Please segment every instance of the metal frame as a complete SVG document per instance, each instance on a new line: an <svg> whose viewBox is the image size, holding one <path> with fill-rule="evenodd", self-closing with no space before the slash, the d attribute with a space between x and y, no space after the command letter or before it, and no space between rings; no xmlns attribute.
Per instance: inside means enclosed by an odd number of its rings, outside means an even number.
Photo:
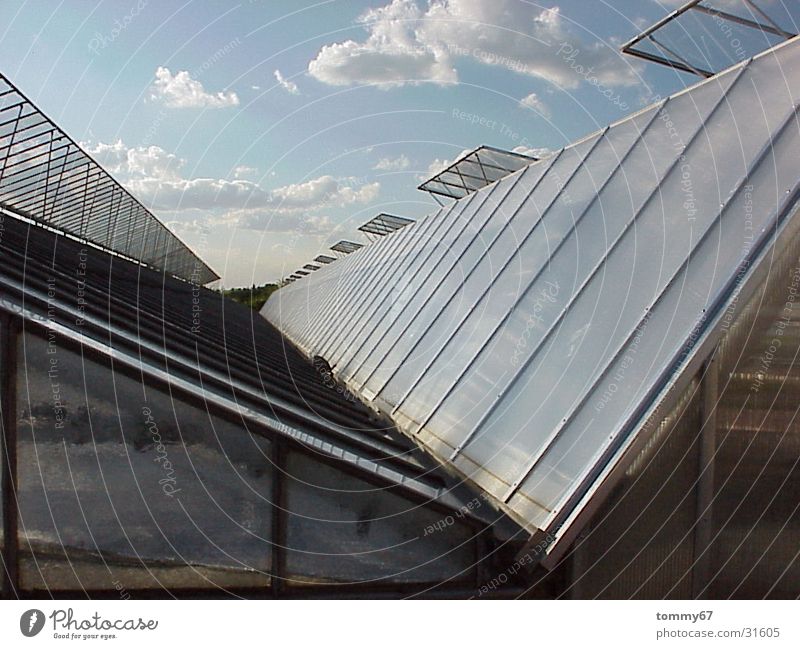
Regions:
<svg viewBox="0 0 800 649"><path fill-rule="evenodd" d="M418 189L430 193L435 199L437 195L455 199L461 198L497 181L506 176L540 159L486 145L482 145L461 157L450 165L419 185ZM497 154L503 157L509 163L505 166L501 165L490 155L481 158L482 153ZM478 176L467 172L465 168L472 165L477 165L482 175ZM491 179L486 170L493 170L501 174ZM459 180L450 179L451 176L456 176Z"/></svg>
<svg viewBox="0 0 800 649"><path fill-rule="evenodd" d="M17 481L16 389L17 361L16 353L18 322L15 318L0 313L0 415L2 419L2 437L0 441L0 459L2 471L2 510L4 543L2 549L2 562L5 573L2 592L3 598L18 597L18 547L16 542L18 526L16 487Z"/></svg>
<svg viewBox="0 0 800 649"><path fill-rule="evenodd" d="M219 276L73 140L42 112L15 86L0 73L0 207L13 214L73 236L98 247L191 282L203 284L218 280Z"/></svg>
<svg viewBox="0 0 800 649"><path fill-rule="evenodd" d="M371 234L379 236L386 236L408 225L413 224L415 220L386 213L381 213L359 227L358 230L367 234Z"/></svg>
<svg viewBox="0 0 800 649"><path fill-rule="evenodd" d="M693 65L683 56L655 37L657 32L683 15L693 11L716 17L735 24L777 36L787 40L797 35L784 30L762 9L757 5L756 0L741 0L742 4L750 8L752 12L759 14L765 22L748 19L704 4L707 0L691 0L621 46L622 53L633 56L705 78L711 77L722 70L711 70ZM663 52L664 56L636 48L645 40L651 42L659 51Z"/></svg>
<svg viewBox="0 0 800 649"><path fill-rule="evenodd" d="M363 244L346 240L342 240L330 247L331 250L345 254L349 254L363 247Z"/></svg>

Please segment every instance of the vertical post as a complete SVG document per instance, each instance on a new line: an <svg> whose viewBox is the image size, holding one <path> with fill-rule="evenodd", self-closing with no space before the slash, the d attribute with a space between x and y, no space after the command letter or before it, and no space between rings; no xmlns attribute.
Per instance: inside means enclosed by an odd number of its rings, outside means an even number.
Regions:
<svg viewBox="0 0 800 649"><path fill-rule="evenodd" d="M17 320L6 314L0 318L0 417L2 421L2 435L0 439L0 460L2 464L2 510L4 541L2 551L3 564L6 577L3 586L3 597L8 598L18 598L18 541L17 537L18 523L17 496L17 461L16 394L17 356L16 354Z"/></svg>
<svg viewBox="0 0 800 649"><path fill-rule="evenodd" d="M569 590L567 597L570 599L579 600L594 596L587 591L585 576L592 564L589 559L588 538L591 534L592 530L591 521L580 531L570 549L569 558L568 582L567 586Z"/></svg>
<svg viewBox="0 0 800 649"><path fill-rule="evenodd" d="M714 468L716 446L717 410L719 371L719 364L715 350L705 364L701 384L701 424L698 469L698 481L696 503L696 518L693 568L692 573L692 594L694 598L704 599L709 597L707 588L709 584L712 569L710 547L713 531Z"/></svg>
<svg viewBox="0 0 800 649"><path fill-rule="evenodd" d="M283 584L285 560L284 549L286 543L284 507L284 477L286 453L283 440L277 435L272 438L273 481L272 508L272 541L271 592L275 600L279 598L283 589Z"/></svg>

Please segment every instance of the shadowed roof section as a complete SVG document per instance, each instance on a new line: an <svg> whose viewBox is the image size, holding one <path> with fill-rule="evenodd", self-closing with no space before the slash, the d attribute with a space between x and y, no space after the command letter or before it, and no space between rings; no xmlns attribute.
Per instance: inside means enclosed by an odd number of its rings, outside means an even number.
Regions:
<svg viewBox="0 0 800 649"><path fill-rule="evenodd" d="M552 556L569 544L580 517L609 492L632 450L654 435L653 418L676 396L724 334L721 320L732 301L745 298L774 252L797 227L800 73L800 39L795 38L603 129L551 155L449 204L438 212L315 273L300 286L288 286L275 293L261 312L307 355L324 357L336 378L441 462L481 488L497 506L542 540L538 548Z"/></svg>
<svg viewBox="0 0 800 649"><path fill-rule="evenodd" d="M478 190L536 161L537 158L484 145L463 156L443 170L421 184L418 189L437 195L458 199Z"/></svg>
<svg viewBox="0 0 800 649"><path fill-rule="evenodd" d="M426 499L436 499L456 508L474 496L439 468L385 419L376 415L336 385L293 348L274 327L250 309L224 297L221 293L191 284L119 258L21 220L6 218L0 244L0 311L23 317L26 327L38 324L87 353L113 358L116 369L127 369L138 381L167 383L179 393L192 393L207 409L213 406L231 414L237 421L267 428L320 454L348 466L350 471Z"/></svg>
<svg viewBox="0 0 800 649"><path fill-rule="evenodd" d="M202 286L220 277L73 140L44 114L4 76L0 73L0 206L10 213L60 231L108 251Z"/></svg>

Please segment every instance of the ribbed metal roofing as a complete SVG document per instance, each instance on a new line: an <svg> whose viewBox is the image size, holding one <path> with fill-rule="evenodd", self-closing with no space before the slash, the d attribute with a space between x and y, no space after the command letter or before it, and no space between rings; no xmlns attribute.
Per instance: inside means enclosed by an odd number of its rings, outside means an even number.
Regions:
<svg viewBox="0 0 800 649"><path fill-rule="evenodd" d="M785 222L798 193L800 136L796 111L800 97L800 41L795 39L627 118L454 203L276 293L261 312L308 355L325 357L337 378L369 404L390 416L400 429L444 463L475 482L521 525L560 537L632 440L648 434L644 423L707 342L721 335L716 326L727 304Z"/></svg>
<svg viewBox="0 0 800 649"><path fill-rule="evenodd" d="M457 508L473 496L390 425L348 395L288 344L277 330L250 309L215 292L120 259L43 228L0 213L0 310L47 327L85 351L113 357L115 366L133 368L139 381L168 383L178 394L187 392L201 400L201 408L218 407L259 428L265 427L322 455L341 461L348 469L401 490Z"/></svg>

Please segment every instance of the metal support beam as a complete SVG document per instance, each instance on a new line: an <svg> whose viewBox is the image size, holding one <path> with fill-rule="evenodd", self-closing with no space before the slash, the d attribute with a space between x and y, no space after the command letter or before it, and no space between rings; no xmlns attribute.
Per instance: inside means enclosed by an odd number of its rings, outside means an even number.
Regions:
<svg viewBox="0 0 800 649"><path fill-rule="evenodd" d="M272 542L271 581L270 583L271 593L274 598L279 598L285 587L285 550L287 536L285 532L285 522L286 518L285 507L285 468L286 450L282 440L276 435L272 442L272 467L273 483L272 506L272 530L271 534Z"/></svg>
<svg viewBox="0 0 800 649"><path fill-rule="evenodd" d="M18 323L17 319L9 316L1 316L0 321L0 414L2 421L2 435L0 443L0 460L2 464L2 509L3 537L2 558L5 575L2 592L4 598L17 598L19 594L17 536L18 528L17 489L17 440L16 417L16 385L17 363L16 344Z"/></svg>
<svg viewBox="0 0 800 649"><path fill-rule="evenodd" d="M694 558L692 574L692 597L703 599L708 598L708 587L712 570L710 548L713 532L714 465L716 448L717 406L719 395L718 381L719 377L719 362L713 355L706 363L702 375L701 391L702 397L701 412L702 418L698 467L698 481L696 501L696 522L694 540Z"/></svg>

